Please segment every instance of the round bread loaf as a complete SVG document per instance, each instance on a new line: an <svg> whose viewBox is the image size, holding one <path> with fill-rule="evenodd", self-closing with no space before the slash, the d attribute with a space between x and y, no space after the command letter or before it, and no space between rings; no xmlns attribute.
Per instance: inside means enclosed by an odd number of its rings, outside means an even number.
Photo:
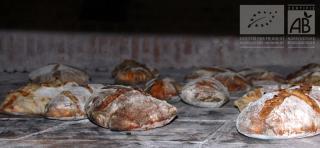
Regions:
<svg viewBox="0 0 320 148"><path fill-rule="evenodd" d="M42 67L33 71L29 74L29 77L32 82L41 83L49 83L55 81L60 81L64 83L71 82L75 82L79 84L87 84L89 81L89 77L86 72L85 72L73 67L61 64L49 64L49 65Z"/></svg>
<svg viewBox="0 0 320 148"><path fill-rule="evenodd" d="M224 86L218 81L211 77L207 78L199 78L189 82L182 87L181 94L180 96L184 102L185 102L192 105L202 107L213 107L213 108L222 106L223 104L227 102L229 98L229 94L226 87Z"/></svg>
<svg viewBox="0 0 320 148"><path fill-rule="evenodd" d="M255 86L267 85L280 84L284 84L286 83L286 79L281 75L275 72L271 72L264 69L258 69L252 68L254 69L244 69L238 72L239 74L245 78L252 84Z"/></svg>
<svg viewBox="0 0 320 148"><path fill-rule="evenodd" d="M219 73L213 76L213 78L214 78L223 84L227 88L230 93L240 93L245 92L251 89L251 84L245 78L238 74L234 72L228 71L230 72L225 72Z"/></svg>
<svg viewBox="0 0 320 148"><path fill-rule="evenodd" d="M311 136L315 135L320 133L320 106L318 101L310 94L312 87L307 87L303 86L301 87L295 87L281 90L264 94L256 101L252 103L241 112L238 117L236 125L239 132L247 136L255 138L266 139L280 139L295 138Z"/></svg>
<svg viewBox="0 0 320 148"><path fill-rule="evenodd" d="M166 100L177 99L181 89L180 83L179 85L174 79L166 77L167 78L159 79L155 79L150 81L146 84L146 88L145 91L149 93L152 96L158 99L162 100Z"/></svg>
<svg viewBox="0 0 320 148"><path fill-rule="evenodd" d="M87 114L91 121L102 127L108 128L112 130L122 131L141 130L146 130L158 127L164 126L170 122L175 118L177 113L177 109L173 106L164 101L154 98L151 96L140 90L134 89L130 87L120 86L109 86L103 89L105 90L99 92L96 96L93 96L86 106Z"/></svg>
<svg viewBox="0 0 320 148"><path fill-rule="evenodd" d="M251 103L257 100L262 97L263 94L271 92L280 90L281 89L289 88L291 86L289 85L263 85L263 86L255 88L254 88L235 101L234 100L234 105L241 111Z"/></svg>
<svg viewBox="0 0 320 148"><path fill-rule="evenodd" d="M85 118L84 104L91 96L92 92L89 88L80 86L74 82L67 83L41 83L39 84L31 83L14 91L10 92L0 106L0 110L5 113L9 114L20 115L38 115L45 116L49 118L67 120Z"/></svg>
<svg viewBox="0 0 320 148"><path fill-rule="evenodd" d="M115 82L121 84L135 85L139 84L143 84L150 80L154 78L158 75L157 70L152 70L147 67L143 64L137 62L133 60L126 60L122 62L122 63L115 67L115 68L112 72L112 77L115 78Z"/></svg>

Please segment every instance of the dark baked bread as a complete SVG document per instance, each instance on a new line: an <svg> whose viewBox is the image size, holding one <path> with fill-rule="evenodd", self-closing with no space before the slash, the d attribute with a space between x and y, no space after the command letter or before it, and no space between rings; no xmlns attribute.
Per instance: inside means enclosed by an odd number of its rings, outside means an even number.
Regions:
<svg viewBox="0 0 320 148"><path fill-rule="evenodd" d="M133 85L138 84L145 83L150 80L156 77L157 75L157 70L151 70L143 64L137 62L133 60L124 60L120 65L116 66L114 70L112 72L112 77L115 78L116 83Z"/></svg>
<svg viewBox="0 0 320 148"><path fill-rule="evenodd" d="M169 100L173 97L177 97L179 95L181 88L180 84L177 83L174 79L166 77L167 78L151 80L147 85L146 88L146 92L147 92L152 96L158 99L163 100Z"/></svg>
<svg viewBox="0 0 320 148"><path fill-rule="evenodd" d="M32 82L41 83L49 83L55 81L60 81L64 83L71 82L75 82L79 84L87 84L89 81L89 77L87 73L74 67L68 66L69 65L57 64L49 64L49 65L39 68L33 71L29 74L29 77Z"/></svg>
<svg viewBox="0 0 320 148"><path fill-rule="evenodd" d="M251 89L251 84L245 78L238 74L234 72L221 72L223 73L219 73L213 76L216 80L220 81L223 85L227 87L229 92L235 93L239 92L243 92L247 91Z"/></svg>
<svg viewBox="0 0 320 148"><path fill-rule="evenodd" d="M207 78L199 78L189 82L183 86L181 91L181 95L180 95L183 101L187 103L195 106L204 107L211 107L213 108L222 106L225 103L229 100L229 94L227 88L218 81L215 79L211 77Z"/></svg>
<svg viewBox="0 0 320 148"><path fill-rule="evenodd" d="M100 126L114 130L122 131L139 130L145 130L163 126L167 124L175 118L177 111L175 107L169 104L165 101L160 100L156 99L151 96L140 90L134 89L130 87L118 86L109 86L109 87L100 92L94 97L91 100L86 106L87 113L90 120Z"/></svg>
<svg viewBox="0 0 320 148"><path fill-rule="evenodd" d="M229 92L239 92L246 91L250 89L251 85L245 78L235 72L231 69L218 67L205 67L194 71L186 76L185 77L185 81L187 81L188 82L199 78L212 77L219 81L226 87L227 87Z"/></svg>

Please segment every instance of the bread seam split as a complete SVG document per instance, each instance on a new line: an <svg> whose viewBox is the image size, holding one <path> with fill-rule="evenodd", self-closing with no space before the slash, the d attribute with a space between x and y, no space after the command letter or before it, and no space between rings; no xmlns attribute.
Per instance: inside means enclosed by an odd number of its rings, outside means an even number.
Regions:
<svg viewBox="0 0 320 148"><path fill-rule="evenodd" d="M284 90L280 90L279 94L274 96L272 99L266 101L264 106L261 110L259 114L259 118L263 120L265 120L269 115L276 107L281 105L287 97L292 96L290 95L295 96L299 99L303 101L307 104L315 111L320 114L320 110L319 106L316 101L311 98L307 95L302 92L304 91L299 90L295 90L289 91L282 89Z"/></svg>

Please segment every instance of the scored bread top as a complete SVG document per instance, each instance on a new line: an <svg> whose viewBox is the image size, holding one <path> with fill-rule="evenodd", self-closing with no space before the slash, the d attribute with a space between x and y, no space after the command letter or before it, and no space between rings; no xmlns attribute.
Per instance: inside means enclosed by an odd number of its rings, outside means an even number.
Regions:
<svg viewBox="0 0 320 148"><path fill-rule="evenodd" d="M238 117L237 122L237 127L240 132L250 137L261 138L263 137L269 139L289 138L296 137L302 137L317 134L320 132L320 108L319 103L314 96L310 95L312 87L308 86L296 86L287 89L283 89L276 91L264 94L261 98L256 101L252 103L241 112Z"/></svg>

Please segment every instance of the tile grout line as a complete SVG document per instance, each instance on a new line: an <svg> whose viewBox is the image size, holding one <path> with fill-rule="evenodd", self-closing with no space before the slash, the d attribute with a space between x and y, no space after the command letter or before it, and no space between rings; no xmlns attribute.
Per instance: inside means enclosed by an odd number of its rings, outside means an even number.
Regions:
<svg viewBox="0 0 320 148"><path fill-rule="evenodd" d="M61 124L51 127L41 131L29 134L18 138L12 139L10 140L23 140L23 139L31 137L37 135L48 132L56 130L57 128L72 124L77 123L82 123L89 122L89 120L87 119L84 120L74 121L61 123Z"/></svg>
<svg viewBox="0 0 320 148"><path fill-rule="evenodd" d="M214 132L208 136L207 137L201 144L201 146L202 148L204 144L208 144L208 141L213 137L218 134L221 130L226 128L230 126L230 124L234 121L230 120L226 120L224 124Z"/></svg>
<svg viewBox="0 0 320 148"><path fill-rule="evenodd" d="M232 127L234 123L235 125L236 121L232 120L229 120L226 124L224 128L224 129L228 129L223 132L228 131L228 132L233 129L229 127ZM213 141L216 141L221 138L218 137Z"/></svg>
<svg viewBox="0 0 320 148"><path fill-rule="evenodd" d="M208 119L210 120L201 119L197 120L191 119L176 119L176 121L189 122L221 122L225 123L226 121L230 121L228 120L212 120Z"/></svg>
<svg viewBox="0 0 320 148"><path fill-rule="evenodd" d="M135 142L150 142L148 143L157 142L163 142L175 144L182 144L180 143L184 141L178 141L162 140L157 141L151 140L142 141L136 140L128 140L122 139L124 140L115 139L118 140L121 142L125 141L128 142L134 143ZM83 141L87 142L86 141L90 142L95 141L100 141L100 139L62 139L64 140L59 139L49 140L45 139L45 141L66 141L71 142L76 141L74 142L79 141ZM194 144L200 144L200 142L198 141L188 141L186 142L190 142ZM5 139L2 141L15 141L18 139ZM23 141L38 141L38 139L32 139L30 140L26 139ZM1 143L1 139L0 141Z"/></svg>

